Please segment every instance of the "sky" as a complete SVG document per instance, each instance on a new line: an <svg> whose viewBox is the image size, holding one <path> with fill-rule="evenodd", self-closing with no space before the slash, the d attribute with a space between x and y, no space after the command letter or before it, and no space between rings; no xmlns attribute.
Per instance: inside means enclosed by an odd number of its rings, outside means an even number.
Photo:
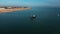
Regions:
<svg viewBox="0 0 60 34"><path fill-rule="evenodd" d="M0 0L0 6L60 6L60 0Z"/></svg>

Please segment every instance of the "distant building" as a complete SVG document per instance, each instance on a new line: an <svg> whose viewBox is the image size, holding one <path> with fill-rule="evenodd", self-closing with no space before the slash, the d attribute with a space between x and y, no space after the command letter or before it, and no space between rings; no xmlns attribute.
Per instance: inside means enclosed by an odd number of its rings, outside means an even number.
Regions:
<svg viewBox="0 0 60 34"><path fill-rule="evenodd" d="M11 9L18 8L22 8L22 7L0 7L0 9ZM23 8L27 8L28 7L24 7Z"/></svg>
<svg viewBox="0 0 60 34"><path fill-rule="evenodd" d="M28 7L23 7L26 8Z"/></svg>
<svg viewBox="0 0 60 34"><path fill-rule="evenodd" d="M11 9L13 7L7 7L7 9Z"/></svg>
<svg viewBox="0 0 60 34"><path fill-rule="evenodd" d="M4 8L0 8L0 10L2 9L6 9Z"/></svg>

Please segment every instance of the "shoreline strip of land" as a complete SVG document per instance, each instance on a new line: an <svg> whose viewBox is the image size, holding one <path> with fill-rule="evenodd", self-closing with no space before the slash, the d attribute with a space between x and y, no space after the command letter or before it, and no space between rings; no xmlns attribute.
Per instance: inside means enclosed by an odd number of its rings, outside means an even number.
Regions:
<svg viewBox="0 0 60 34"><path fill-rule="evenodd" d="M9 9L0 9L0 13L5 12L14 12L20 10L29 10L31 8L13 8Z"/></svg>

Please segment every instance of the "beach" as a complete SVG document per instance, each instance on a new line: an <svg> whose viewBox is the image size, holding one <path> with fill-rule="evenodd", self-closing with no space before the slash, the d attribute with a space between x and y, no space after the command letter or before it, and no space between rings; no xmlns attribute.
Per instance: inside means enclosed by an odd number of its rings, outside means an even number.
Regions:
<svg viewBox="0 0 60 34"><path fill-rule="evenodd" d="M14 12L18 10L29 10L31 8L13 8L9 9L0 9L0 13L3 12Z"/></svg>

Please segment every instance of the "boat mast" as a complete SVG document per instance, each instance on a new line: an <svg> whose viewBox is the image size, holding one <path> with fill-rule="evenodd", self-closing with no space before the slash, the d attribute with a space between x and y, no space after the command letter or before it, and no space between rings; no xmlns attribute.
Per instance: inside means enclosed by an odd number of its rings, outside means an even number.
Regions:
<svg viewBox="0 0 60 34"><path fill-rule="evenodd" d="M58 16L60 16L59 13L59 8L57 9L58 11Z"/></svg>

